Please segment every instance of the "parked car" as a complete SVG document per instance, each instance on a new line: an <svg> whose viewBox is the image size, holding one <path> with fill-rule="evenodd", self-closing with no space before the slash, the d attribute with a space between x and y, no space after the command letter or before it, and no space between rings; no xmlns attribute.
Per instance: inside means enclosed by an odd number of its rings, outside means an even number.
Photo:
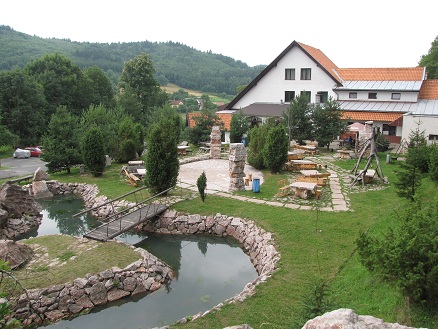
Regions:
<svg viewBox="0 0 438 329"><path fill-rule="evenodd" d="M42 154L42 150L40 148L36 147L25 147L25 150L29 150L30 152L30 156L33 157L38 157Z"/></svg>
<svg viewBox="0 0 438 329"><path fill-rule="evenodd" d="M17 148L13 154L13 157L16 158L29 158L31 154L31 152L29 150Z"/></svg>

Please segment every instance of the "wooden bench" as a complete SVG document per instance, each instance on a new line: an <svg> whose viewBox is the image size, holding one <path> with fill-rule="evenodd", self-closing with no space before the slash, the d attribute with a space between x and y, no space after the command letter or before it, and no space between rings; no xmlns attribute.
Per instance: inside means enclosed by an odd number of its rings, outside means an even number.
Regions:
<svg viewBox="0 0 438 329"><path fill-rule="evenodd" d="M28 184L29 182L30 184L30 180L33 179L33 175L30 175L26 176L10 180L5 181L7 182L5 183L12 184L16 183L19 184L24 181Z"/></svg>
<svg viewBox="0 0 438 329"><path fill-rule="evenodd" d="M326 186L327 184L327 178L318 177L314 177L301 175L296 178L297 183L298 182L308 182L315 183L319 186Z"/></svg>

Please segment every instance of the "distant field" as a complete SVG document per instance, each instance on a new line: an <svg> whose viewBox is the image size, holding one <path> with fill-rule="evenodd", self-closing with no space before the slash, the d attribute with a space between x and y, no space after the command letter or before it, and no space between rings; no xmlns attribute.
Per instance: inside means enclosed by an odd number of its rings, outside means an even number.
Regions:
<svg viewBox="0 0 438 329"><path fill-rule="evenodd" d="M223 98L222 98L215 95L201 92L200 91L183 88L177 85L170 83L165 86L160 87L168 93L173 93L179 90L180 89L182 89L186 91L191 95L195 97L201 97L203 93L204 94L208 94L212 102L222 102L227 103L231 100Z"/></svg>

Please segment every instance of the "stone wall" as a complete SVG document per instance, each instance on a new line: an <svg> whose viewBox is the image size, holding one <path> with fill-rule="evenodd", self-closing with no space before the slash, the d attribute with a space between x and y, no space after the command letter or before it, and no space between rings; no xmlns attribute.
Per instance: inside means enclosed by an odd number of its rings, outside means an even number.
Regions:
<svg viewBox="0 0 438 329"><path fill-rule="evenodd" d="M253 221L219 214L208 216L179 214L173 210L168 210L154 222L147 222L141 225L139 229L149 232L165 234L211 234L219 236L231 236L243 245L244 250L249 256L259 276L253 281L247 284L242 292L218 305L211 310L195 315L193 319L203 316L214 310L220 309L224 303L233 303L237 301L242 301L254 294L256 286L265 281L272 275L276 268L276 263L281 258L275 247L272 235L256 225Z"/></svg>
<svg viewBox="0 0 438 329"><path fill-rule="evenodd" d="M208 314L214 310L219 310L224 304L233 303L244 300L255 293L255 287L259 284L266 281L274 272L280 256L275 247L272 235L256 225L253 221L236 217L232 217L220 214L208 216L180 214L173 210L168 210L153 222L142 223L137 229L151 232L165 234L211 234L219 236L230 236L240 242L244 250L249 256L258 274L257 278L245 286L242 292L219 304L210 310L193 316L192 320ZM79 279L72 283L41 290L37 293L33 292L32 296L36 297L42 295L41 299L35 299L42 307L47 309L47 320L51 321L64 314L66 306L65 300L71 301L73 306L67 312L78 310L77 304L71 292L76 292L78 284L87 296L91 300L89 294L93 291L101 292L103 300L115 300L114 296L124 297L125 292L120 291L120 286L116 292L108 292L115 288L109 284L114 281L106 276L119 275L119 268L115 272L111 270L105 271L98 275L83 279ZM55 195L72 193L84 199L85 207L91 209L109 200L104 196L97 196L99 192L97 187L93 185L74 183L62 183L55 181L48 181L47 185L50 191ZM135 280L144 273L142 268L150 268L136 263L137 271L129 267L125 270L135 276ZM107 207L102 207L98 213L93 214L101 219L113 213L114 209ZM116 207L125 207L131 203L120 201ZM165 277L157 271L159 281ZM108 295L104 296L103 286L106 290ZM150 292L157 287L151 285ZM51 298L52 305L47 298ZM97 284L95 289L90 288ZM71 297L63 297L67 295Z"/></svg>
<svg viewBox="0 0 438 329"><path fill-rule="evenodd" d="M16 302L16 306L12 315L15 319L22 319L25 326L34 324L39 325L55 322L63 318L67 318L92 309L97 306L129 296L152 293L174 277L169 266L150 253L140 248L135 248L142 258L122 269L115 267L87 277L77 279L69 283L56 285L43 289L28 290L29 298L24 294L20 296ZM38 311L29 315L29 299L33 309Z"/></svg>

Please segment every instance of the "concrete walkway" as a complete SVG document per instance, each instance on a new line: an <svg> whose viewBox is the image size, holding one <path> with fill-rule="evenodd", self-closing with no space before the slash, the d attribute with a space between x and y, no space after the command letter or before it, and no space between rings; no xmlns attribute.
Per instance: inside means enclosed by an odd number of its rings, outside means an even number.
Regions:
<svg viewBox="0 0 438 329"><path fill-rule="evenodd" d="M207 194L213 194L217 196L248 202L267 205L271 206L284 207L292 209L309 210L315 209L315 206L309 205L305 205L294 202L293 198L275 198L268 200L252 197L236 195L229 191L229 161L225 159L206 159L198 161L189 162L190 160L185 159L185 163L181 164L180 169L178 186L182 188L198 193L196 182L198 177L205 171L207 179ZM320 208L321 211L346 211L350 210L347 194L347 190L342 187L350 184L342 184L349 178L347 173L343 172L342 169L332 164L333 156L322 157L316 156L306 158L322 165L327 166L327 170L331 175L329 179L329 188L331 195L331 204ZM253 177L260 179L261 189L263 188L263 173L248 165L245 165L245 175L251 173ZM252 191L252 183L245 188Z"/></svg>

